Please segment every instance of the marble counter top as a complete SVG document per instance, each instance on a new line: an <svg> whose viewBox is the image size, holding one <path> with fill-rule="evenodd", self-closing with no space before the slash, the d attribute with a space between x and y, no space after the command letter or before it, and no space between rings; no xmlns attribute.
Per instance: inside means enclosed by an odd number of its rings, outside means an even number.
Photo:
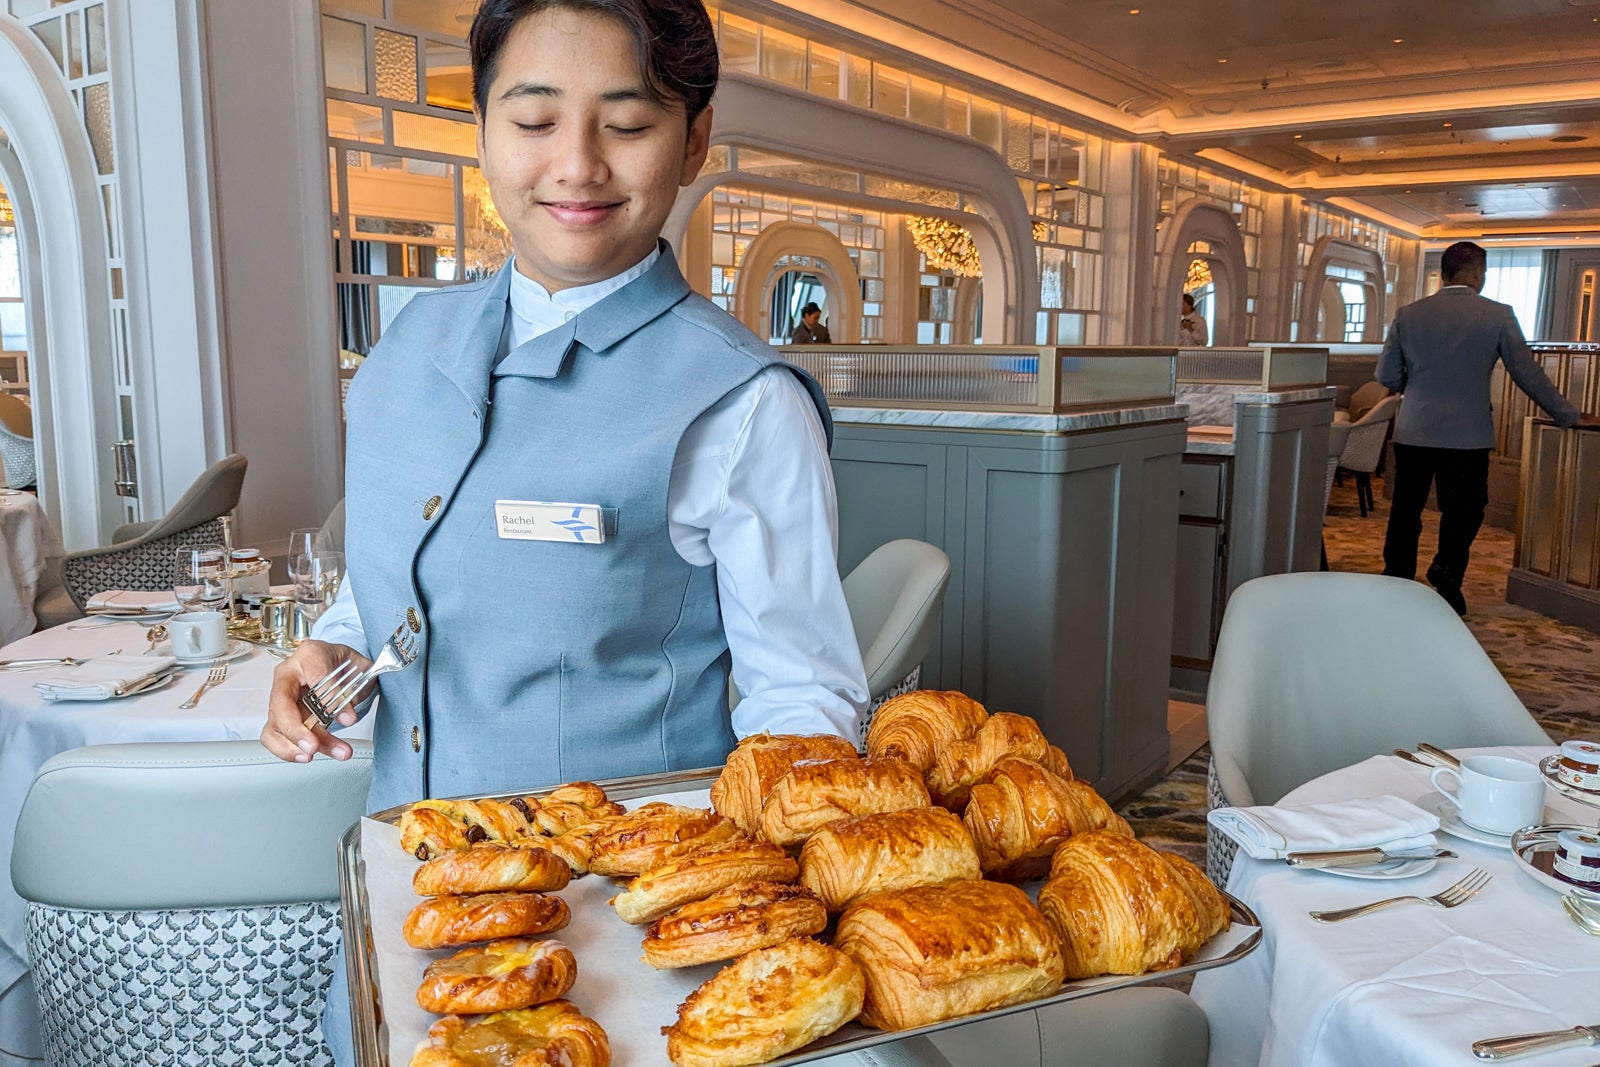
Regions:
<svg viewBox="0 0 1600 1067"><path fill-rule="evenodd" d="M1053 414L1007 411L955 411L905 408L835 407L832 411L834 421L841 424L892 425L945 429L990 430L1054 433L1073 433L1183 419L1186 409L1180 404L1158 404L1144 407Z"/></svg>
<svg viewBox="0 0 1600 1067"><path fill-rule="evenodd" d="M1273 392L1240 392L1234 395L1236 402L1253 403L1272 405L1278 405L1336 398L1338 388L1331 386L1319 386L1312 388Z"/></svg>

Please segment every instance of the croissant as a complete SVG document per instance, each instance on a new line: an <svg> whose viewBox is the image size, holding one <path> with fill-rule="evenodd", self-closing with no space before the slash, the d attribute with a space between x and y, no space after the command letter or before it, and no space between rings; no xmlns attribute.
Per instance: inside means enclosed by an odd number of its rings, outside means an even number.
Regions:
<svg viewBox="0 0 1600 1067"><path fill-rule="evenodd" d="M614 818L597 830L593 837L588 867L593 873L611 876L634 876L658 866L672 858L732 841L740 833L731 821L704 809L657 803L645 806L633 812Z"/></svg>
<svg viewBox="0 0 1600 1067"><path fill-rule="evenodd" d="M1034 720L1026 716L1003 712L992 715L971 738L949 742L940 749L927 773L927 785L936 802L960 812L964 806L971 787L984 780L999 760L1007 756L1017 756L1038 762L1047 759L1065 765L1065 755L1057 757L1050 754L1051 747ZM1070 777L1070 768L1065 768L1064 777Z"/></svg>
<svg viewBox="0 0 1600 1067"><path fill-rule="evenodd" d="M876 894L849 908L839 920L834 945L858 961L867 977L867 993L861 1021L885 1030L902 1030L1033 999L1055 992L1063 977L1062 951L1049 924L1019 888L995 882L968 881Z"/></svg>
<svg viewBox="0 0 1600 1067"><path fill-rule="evenodd" d="M794 882L798 872L797 863L780 848L770 843L740 837L726 846L694 852L651 869L630 881L625 891L612 898L611 903L618 916L630 924L648 923L689 902L703 899L729 886L744 882Z"/></svg>
<svg viewBox="0 0 1600 1067"><path fill-rule="evenodd" d="M797 845L830 821L851 816L926 807L932 802L920 775L910 763L897 758L863 759L853 758L800 762L773 787L762 810L760 829L765 839L784 847Z"/></svg>
<svg viewBox="0 0 1600 1067"><path fill-rule="evenodd" d="M931 767L937 750L948 742L968 738L977 732L989 715L983 706L959 691L918 690L887 700L875 713L869 727L866 748L868 756L893 756L908 760L924 774Z"/></svg>
<svg viewBox="0 0 1600 1067"><path fill-rule="evenodd" d="M750 835L759 834L762 807L772 787L799 761L855 757L858 752L845 738L829 735L775 735L764 733L744 738L729 756L726 764L710 792L713 810L733 820L740 830Z"/></svg>
<svg viewBox="0 0 1600 1067"><path fill-rule="evenodd" d="M985 875L999 873L1001 880L1019 881L1046 875L1056 846L1071 835L1105 828L1132 838L1132 830L1086 782L1064 779L1031 760L1005 756L996 765L985 782L973 787L962 820L973 841Z"/></svg>
<svg viewBox="0 0 1600 1067"><path fill-rule="evenodd" d="M1228 910L1224 898L1194 866L1180 857L1156 851L1131 838L1104 830L1070 836L1055 852L1050 879L1039 893L1039 907L1061 939L1067 978L1078 979L1110 974L1137 974L1179 966L1216 933L1228 927Z"/></svg>
<svg viewBox="0 0 1600 1067"><path fill-rule="evenodd" d="M800 884L816 893L830 912L838 912L874 893L981 878L979 855L960 819L944 808L925 808L853 817L830 822L805 841L800 853Z"/></svg>

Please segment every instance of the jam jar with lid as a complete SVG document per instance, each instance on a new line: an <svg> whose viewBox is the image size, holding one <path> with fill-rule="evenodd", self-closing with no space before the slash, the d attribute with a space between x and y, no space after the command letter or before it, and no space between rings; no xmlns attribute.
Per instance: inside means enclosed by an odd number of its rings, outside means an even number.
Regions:
<svg viewBox="0 0 1600 1067"><path fill-rule="evenodd" d="M1600 890L1600 832L1580 829L1567 829L1559 832L1552 874L1564 881L1586 889Z"/></svg>
<svg viewBox="0 0 1600 1067"><path fill-rule="evenodd" d="M1578 789L1600 793L1600 743L1589 741L1567 741L1562 744L1559 758L1555 767L1557 777L1561 782Z"/></svg>
<svg viewBox="0 0 1600 1067"><path fill-rule="evenodd" d="M269 593L269 561L263 558L259 550L254 548L238 548L231 551L231 560L234 578L234 587L235 595L241 597L247 595L264 596Z"/></svg>

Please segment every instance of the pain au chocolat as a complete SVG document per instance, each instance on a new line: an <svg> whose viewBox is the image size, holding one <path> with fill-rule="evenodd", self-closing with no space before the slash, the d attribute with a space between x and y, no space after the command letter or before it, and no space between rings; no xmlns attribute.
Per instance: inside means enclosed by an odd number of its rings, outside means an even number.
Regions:
<svg viewBox="0 0 1600 1067"><path fill-rule="evenodd" d="M969 881L877 894L849 908L839 920L834 945L860 963L868 985L861 1021L886 1030L902 1030L1034 999L1056 991L1063 978L1062 951L1049 924L1018 887L989 881Z"/></svg>
<svg viewBox="0 0 1600 1067"><path fill-rule="evenodd" d="M577 975L577 964L570 950L558 940L502 939L485 945L471 947L429 964L417 994L417 1003L427 1011L442 1014L479 1014L526 1008L558 999L571 989Z"/></svg>
<svg viewBox="0 0 1600 1067"><path fill-rule="evenodd" d="M886 700L873 716L868 732L866 750L869 756L887 756L908 760L924 774L931 767L937 751L949 742L968 738L975 734L989 717L985 707L959 691L917 690Z"/></svg>
<svg viewBox="0 0 1600 1067"><path fill-rule="evenodd" d="M774 785L763 807L760 825L762 837L783 847L797 846L827 823L851 816L926 807L932 802L921 776L909 762L895 758L849 758L799 762Z"/></svg>
<svg viewBox="0 0 1600 1067"><path fill-rule="evenodd" d="M610 1067L609 1039L598 1023L582 1014L570 1001L558 1000L532 1008L473 1016L450 1015L434 1023L411 1059L411 1067L596 1067Z"/></svg>
<svg viewBox="0 0 1600 1067"><path fill-rule="evenodd" d="M759 833L763 806L773 786L800 761L855 757L856 749L843 738L831 735L776 735L764 733L745 737L729 756L725 766L709 792L713 810L733 820L742 832L752 836Z"/></svg>
<svg viewBox="0 0 1600 1067"><path fill-rule="evenodd" d="M683 967L734 958L755 949L769 947L792 937L819 933L827 926L827 913L819 901L806 889L794 885L766 882L732 885L704 899L686 904L655 921L647 930L642 946L644 960L657 970Z"/></svg>
<svg viewBox="0 0 1600 1067"><path fill-rule="evenodd" d="M668 1056L677 1067L741 1067L768 1062L837 1030L861 1012L865 988L861 968L845 954L809 938L799 937L745 955L700 986L679 1008L677 1022L665 1028Z"/></svg>
<svg viewBox="0 0 1600 1067"><path fill-rule="evenodd" d="M413 875L413 889L418 895L425 896L521 891L548 892L563 889L570 881L571 869L561 858L543 848L513 846L495 842L480 842L463 851L449 852L427 861L417 868Z"/></svg>
<svg viewBox="0 0 1600 1067"><path fill-rule="evenodd" d="M531 936L564 928L570 922L570 909L559 897L527 892L513 892L432 897L422 901L407 915L402 932L407 943L414 948L437 949L505 938Z"/></svg>
<svg viewBox="0 0 1600 1067"><path fill-rule="evenodd" d="M973 787L962 818L976 848L984 873L1010 882L1047 876L1053 852L1062 841L1075 834L1104 829L1132 838L1131 828L1088 783L1061 777L1032 760L1008 756L996 763L986 781Z"/></svg>
<svg viewBox="0 0 1600 1067"><path fill-rule="evenodd" d="M1039 893L1039 907L1061 939L1067 978L1078 979L1110 974L1137 974L1180 966L1213 936L1229 926L1228 903L1197 867L1180 857L1152 849L1132 838L1104 830L1071 836L1056 850L1049 880Z"/></svg>
<svg viewBox="0 0 1600 1067"><path fill-rule="evenodd" d="M806 841L800 852L800 884L815 892L829 912L839 912L874 893L981 878L980 857L960 818L944 808L926 807L916 809L859 816L834 821L821 828Z"/></svg>
<svg viewBox="0 0 1600 1067"><path fill-rule="evenodd" d="M648 923L687 903L705 898L731 885L752 882L792 883L798 875L798 864L784 850L769 842L740 837L727 844L695 852L666 862L632 879L623 892L609 901L619 917L631 924Z"/></svg>

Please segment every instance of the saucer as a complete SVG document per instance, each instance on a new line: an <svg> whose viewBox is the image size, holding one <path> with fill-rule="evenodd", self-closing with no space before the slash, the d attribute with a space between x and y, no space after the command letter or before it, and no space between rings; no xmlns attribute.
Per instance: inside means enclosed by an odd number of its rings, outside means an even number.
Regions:
<svg viewBox="0 0 1600 1067"><path fill-rule="evenodd" d="M1418 858L1389 860L1379 863L1360 866L1314 868L1320 873L1363 879L1383 880L1408 878L1424 874L1432 870L1440 862L1437 857L1427 856Z"/></svg>
<svg viewBox="0 0 1600 1067"><path fill-rule="evenodd" d="M230 640L227 650L219 655L191 656L181 656L172 651L170 641L163 642L156 647L159 654L173 656L180 667L208 667L219 660L232 661L249 654L251 647L246 641Z"/></svg>
<svg viewBox="0 0 1600 1067"><path fill-rule="evenodd" d="M1497 848L1510 848L1512 836L1492 833L1470 825L1462 821L1456 807L1438 793L1432 792L1414 801L1420 807L1440 820L1440 832L1465 840Z"/></svg>
<svg viewBox="0 0 1600 1067"><path fill-rule="evenodd" d="M1563 796L1591 806L1600 807L1600 793L1579 788L1561 780L1557 775L1556 766L1560 759L1560 755L1551 755L1540 761L1539 768L1547 784Z"/></svg>
<svg viewBox="0 0 1600 1067"><path fill-rule="evenodd" d="M1592 827L1569 824L1548 824L1525 828L1513 835L1511 847L1519 869L1536 882L1562 895L1573 894L1591 900L1600 901L1600 890L1582 887L1558 878L1552 873L1556 847L1556 836L1561 830L1574 829L1593 831Z"/></svg>

